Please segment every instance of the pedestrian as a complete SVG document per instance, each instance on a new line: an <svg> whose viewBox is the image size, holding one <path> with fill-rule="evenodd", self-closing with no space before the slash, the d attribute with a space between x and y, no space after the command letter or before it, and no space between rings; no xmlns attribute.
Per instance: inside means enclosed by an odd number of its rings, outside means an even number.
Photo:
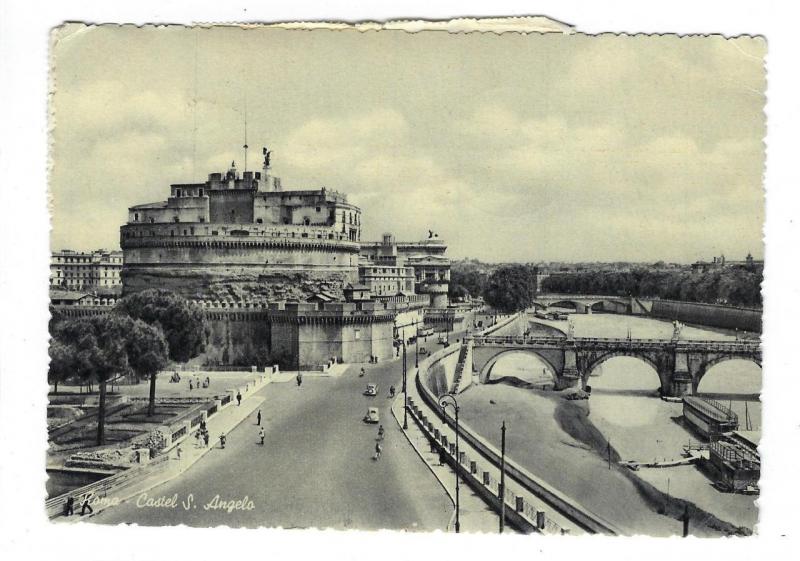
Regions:
<svg viewBox="0 0 800 561"><path fill-rule="evenodd" d="M260 426L262 417L261 410L259 409L257 413L257 426Z"/></svg>
<svg viewBox="0 0 800 561"><path fill-rule="evenodd" d="M205 382L206 382L206 386L209 387L210 387L210 379L207 375Z"/></svg>
<svg viewBox="0 0 800 561"><path fill-rule="evenodd" d="M364 377L365 373L365 369L362 367L361 366L359 377Z"/></svg>
<svg viewBox="0 0 800 561"><path fill-rule="evenodd" d="M240 406L241 404L242 396L240 392L238 390L237 393L236 397L237 401L237 405Z"/></svg>
<svg viewBox="0 0 800 561"><path fill-rule="evenodd" d="M64 513L63 511L64 516L70 516L74 514L74 508L75 498L71 496L67 498L67 499L64 505Z"/></svg>
<svg viewBox="0 0 800 561"><path fill-rule="evenodd" d="M203 447L202 446L203 436L203 432L202 428L196 432L195 435L196 442L195 444L197 448Z"/></svg>
<svg viewBox="0 0 800 561"><path fill-rule="evenodd" d="M204 447L208 448L210 436L208 431L205 431L203 434Z"/></svg>
<svg viewBox="0 0 800 561"><path fill-rule="evenodd" d="M201 432L205 432L207 429L206 419L201 419L199 427Z"/></svg>
<svg viewBox="0 0 800 561"><path fill-rule="evenodd" d="M380 443L381 442L376 442L375 449L375 454L372 458L376 461L379 460L382 452L382 447Z"/></svg>
<svg viewBox="0 0 800 561"><path fill-rule="evenodd" d="M82 517L84 514L88 508L89 514L93 514L93 510L90 504L90 500L92 496L91 493L87 493L84 497L82 504L81 515Z"/></svg>
<svg viewBox="0 0 800 561"><path fill-rule="evenodd" d="M259 431L260 443L263 447L264 443L265 437L265 432L263 427L260 427Z"/></svg>
<svg viewBox="0 0 800 561"><path fill-rule="evenodd" d="M177 456L177 460L180 461L182 456L182 448L179 446L178 445L176 452Z"/></svg>
<svg viewBox="0 0 800 561"><path fill-rule="evenodd" d="M221 433L219 438L220 440L221 448L223 449L225 448L226 440L226 436L224 432L222 433Z"/></svg>
<svg viewBox="0 0 800 561"><path fill-rule="evenodd" d="M191 379L189 381L189 389L190 391L193 390L193 383Z"/></svg>
<svg viewBox="0 0 800 561"><path fill-rule="evenodd" d="M297 387L300 387L302 383L302 375L299 371L296 377L297 385Z"/></svg>
<svg viewBox="0 0 800 561"><path fill-rule="evenodd" d="M378 439L381 440L384 438L384 427L381 425L379 425L378 432Z"/></svg>

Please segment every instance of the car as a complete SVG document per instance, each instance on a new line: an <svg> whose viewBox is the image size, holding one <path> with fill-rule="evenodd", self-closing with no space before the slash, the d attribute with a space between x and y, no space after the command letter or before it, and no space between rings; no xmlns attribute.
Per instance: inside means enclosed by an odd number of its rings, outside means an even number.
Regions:
<svg viewBox="0 0 800 561"><path fill-rule="evenodd" d="M363 421L370 424L375 424L379 423L379 413L378 408L370 407L367 411L366 415L364 416Z"/></svg>
<svg viewBox="0 0 800 561"><path fill-rule="evenodd" d="M428 350L424 347L420 347L419 352L420 355L424 355L428 354Z"/></svg>
<svg viewBox="0 0 800 561"><path fill-rule="evenodd" d="M367 396L372 397L376 396L378 392L378 388L377 384L373 383L369 383L363 393L363 395Z"/></svg>

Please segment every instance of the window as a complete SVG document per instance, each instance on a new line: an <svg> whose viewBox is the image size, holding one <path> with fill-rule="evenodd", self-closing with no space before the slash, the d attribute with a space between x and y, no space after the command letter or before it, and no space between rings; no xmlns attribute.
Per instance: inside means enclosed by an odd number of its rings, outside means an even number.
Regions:
<svg viewBox="0 0 800 561"><path fill-rule="evenodd" d="M199 216L198 218L200 223L204 223L205 221L205 217L203 216Z"/></svg>
<svg viewBox="0 0 800 561"><path fill-rule="evenodd" d="M315 206L315 210L318 214L321 210L321 207L317 206L316 208Z"/></svg>
<svg viewBox="0 0 800 561"><path fill-rule="evenodd" d="M204 196L204 189L200 188L199 191L199 196L202 197Z"/></svg>
<svg viewBox="0 0 800 561"><path fill-rule="evenodd" d="M174 216L173 219L174 222L177 223L180 221L179 218L179 216Z"/></svg>
<svg viewBox="0 0 800 561"><path fill-rule="evenodd" d="M257 220L256 218L256 222L259 224L262 224L263 223L263 219L262 218L258 218Z"/></svg>
<svg viewBox="0 0 800 561"><path fill-rule="evenodd" d="M134 216L134 221L139 221L139 213L135 213Z"/></svg>

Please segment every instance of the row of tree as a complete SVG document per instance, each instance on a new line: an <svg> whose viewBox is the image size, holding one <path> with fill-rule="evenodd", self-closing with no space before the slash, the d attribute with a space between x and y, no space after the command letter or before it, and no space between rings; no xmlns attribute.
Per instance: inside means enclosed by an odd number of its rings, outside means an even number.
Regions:
<svg viewBox="0 0 800 561"><path fill-rule="evenodd" d="M761 307L762 303L761 288L763 273L760 267L729 267L709 271L675 270L650 270L642 268L626 272L587 272L568 274L556 274L543 279L542 290L546 292L572 294L596 294L656 298L695 302L728 304L736 306Z"/></svg>
<svg viewBox="0 0 800 561"><path fill-rule="evenodd" d="M104 428L106 394L108 382L120 375L150 380L148 416L155 415L156 377L168 364L186 362L204 351L207 332L205 319L200 309L192 305L185 299L167 290L147 290L120 299L111 313L83 318L63 318L53 309L50 326L51 338L49 351L51 360L47 378L57 392L59 383L74 382L98 385L99 391L97 445L105 442Z"/></svg>

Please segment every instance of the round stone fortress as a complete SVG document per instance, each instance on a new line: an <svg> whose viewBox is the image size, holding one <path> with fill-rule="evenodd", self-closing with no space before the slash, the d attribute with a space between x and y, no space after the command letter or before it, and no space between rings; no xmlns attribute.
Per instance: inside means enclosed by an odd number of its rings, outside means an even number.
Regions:
<svg viewBox="0 0 800 561"><path fill-rule="evenodd" d="M172 185L167 201L134 206L129 209L128 223L122 226L120 243L124 253L122 280L125 293L156 287L167 288L193 299L214 299L259 297L272 301L303 300L321 292L341 300L344 286L358 283L361 213L359 208L348 203L345 195L327 189L282 191L280 179L269 174L269 154L266 150L262 172L245 171L240 175L233 164L226 174L211 173L205 183Z"/></svg>

